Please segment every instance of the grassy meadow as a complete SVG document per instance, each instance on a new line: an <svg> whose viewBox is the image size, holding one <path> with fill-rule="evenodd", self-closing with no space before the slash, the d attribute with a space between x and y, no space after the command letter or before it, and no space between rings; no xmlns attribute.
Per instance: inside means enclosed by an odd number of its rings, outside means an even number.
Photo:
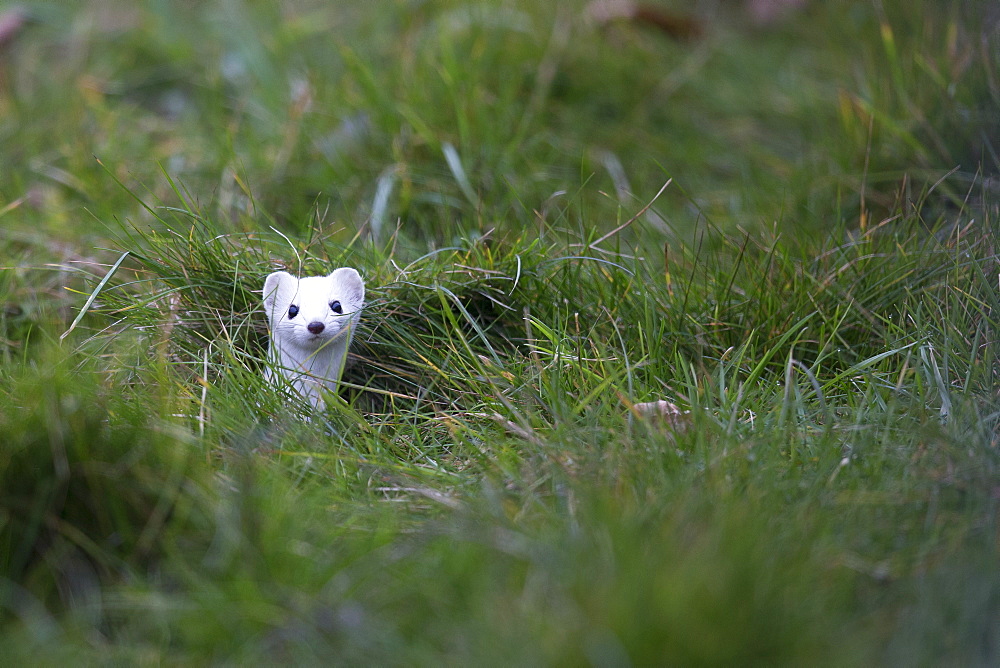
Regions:
<svg viewBox="0 0 1000 668"><path fill-rule="evenodd" d="M614 3L424 0L337 4L318 0L54 1L0 2L0 661L15 664L780 665L997 665L1000 652L1000 14L989 0L812 1L765 20L739 0L652 3L686 19L672 35L647 15L606 17ZM260 289L270 271L317 274L352 265L365 277L368 299L339 395L312 417L301 399L263 381L268 336ZM635 405L665 399L686 412L675 422L643 414Z"/></svg>

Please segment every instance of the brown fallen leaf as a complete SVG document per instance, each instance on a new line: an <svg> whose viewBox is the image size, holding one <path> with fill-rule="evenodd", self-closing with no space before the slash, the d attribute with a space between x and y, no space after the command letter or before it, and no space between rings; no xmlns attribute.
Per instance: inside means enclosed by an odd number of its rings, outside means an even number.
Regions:
<svg viewBox="0 0 1000 668"><path fill-rule="evenodd" d="M585 15L595 23L602 26L615 20L626 20L655 27L675 39L692 39L701 37L704 31L700 22L689 16L671 12L650 3L642 3L629 0L595 0L586 7Z"/></svg>
<svg viewBox="0 0 1000 668"><path fill-rule="evenodd" d="M632 413L639 417L646 419L652 423L664 426L676 433L683 433L692 423L690 411L683 410L675 404L662 400L638 403L631 405Z"/></svg>
<svg viewBox="0 0 1000 668"><path fill-rule="evenodd" d="M18 7L13 7L0 13L0 49L6 47L20 32L28 22L29 16L25 9Z"/></svg>

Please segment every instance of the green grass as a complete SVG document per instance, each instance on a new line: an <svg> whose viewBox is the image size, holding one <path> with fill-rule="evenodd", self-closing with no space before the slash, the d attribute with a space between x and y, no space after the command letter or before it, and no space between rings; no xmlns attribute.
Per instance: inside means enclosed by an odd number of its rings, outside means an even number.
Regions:
<svg viewBox="0 0 1000 668"><path fill-rule="evenodd" d="M646 25L589 25L583 4L395 2L364 10L310 2L94 3L29 3L32 21L0 51L0 546L0 633L8 662L245 663L822 665L993 665L1000 656L1000 412L998 147L1000 50L989 2L817 2L773 25L750 26L737 3L695 3L705 36L676 43ZM304 403L263 381L267 333L260 291L271 270L311 274L354 265L365 277L369 297L339 398L307 422ZM689 412L680 431L639 416L632 405L665 398Z"/></svg>

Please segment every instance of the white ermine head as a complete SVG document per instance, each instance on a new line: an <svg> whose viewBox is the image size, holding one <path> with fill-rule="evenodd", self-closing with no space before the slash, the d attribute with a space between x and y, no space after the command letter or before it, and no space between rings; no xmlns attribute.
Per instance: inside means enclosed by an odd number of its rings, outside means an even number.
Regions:
<svg viewBox="0 0 1000 668"><path fill-rule="evenodd" d="M292 346L306 350L317 350L342 335L350 337L353 326L359 318L364 301L364 284L358 272L352 268L340 268L328 275L298 279L283 270L273 273L266 278L263 292L265 309L269 319L272 338L283 346Z"/></svg>

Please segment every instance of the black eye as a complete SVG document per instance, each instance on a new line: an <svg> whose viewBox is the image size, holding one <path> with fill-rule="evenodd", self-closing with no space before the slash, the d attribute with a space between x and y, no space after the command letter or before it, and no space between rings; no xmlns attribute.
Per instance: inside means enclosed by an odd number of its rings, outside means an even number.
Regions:
<svg viewBox="0 0 1000 668"><path fill-rule="evenodd" d="M291 305L288 311L288 315L289 319L294 319L299 311L299 307L295 305Z"/></svg>
<svg viewBox="0 0 1000 668"><path fill-rule="evenodd" d="M343 310L340 302L336 300L330 303L330 307L332 311L338 314L342 314Z"/></svg>

